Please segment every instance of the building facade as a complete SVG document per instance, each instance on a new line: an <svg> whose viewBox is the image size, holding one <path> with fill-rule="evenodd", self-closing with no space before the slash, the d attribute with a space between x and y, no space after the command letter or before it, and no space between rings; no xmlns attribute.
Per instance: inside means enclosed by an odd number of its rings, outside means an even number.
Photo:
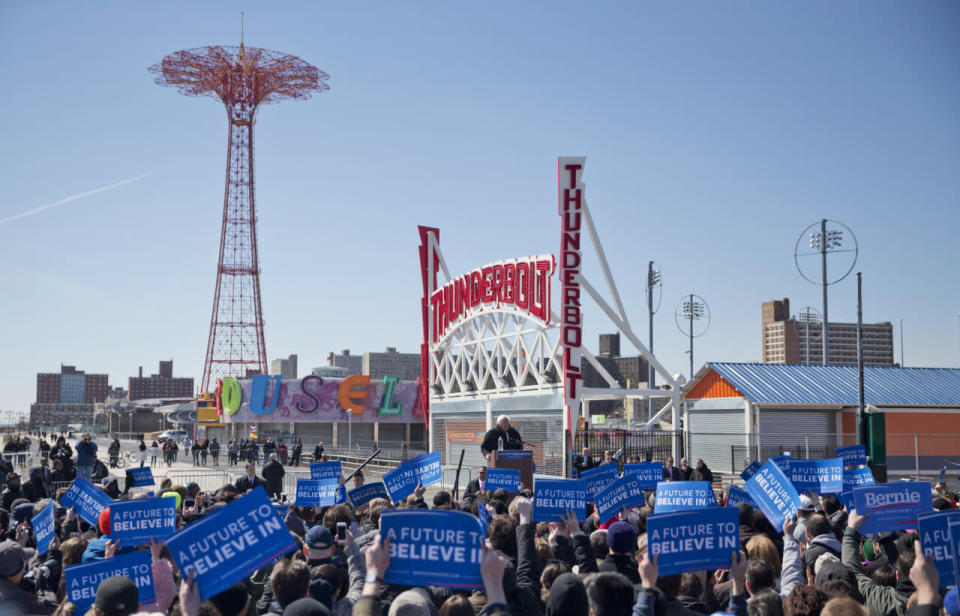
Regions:
<svg viewBox="0 0 960 616"><path fill-rule="evenodd" d="M37 384L36 402L31 405L30 420L30 427L81 425L92 423L93 419L95 404L105 402L110 391L107 374L88 374L72 365L61 365L59 373L37 373Z"/></svg>
<svg viewBox="0 0 960 616"><path fill-rule="evenodd" d="M298 365L297 367L298 357L296 354L292 354L285 358L280 358L272 360L270 364L270 375L282 375L283 378L292 379L298 378Z"/></svg>
<svg viewBox="0 0 960 616"><path fill-rule="evenodd" d="M820 322L790 316L789 299L783 298L762 303L762 363L799 364L822 364L823 328ZM887 321L873 324L863 324L863 352L865 365L880 366L894 366L894 357L892 324ZM857 323L834 323L828 324L828 359L830 364L853 365L857 364Z"/></svg>
<svg viewBox="0 0 960 616"><path fill-rule="evenodd" d="M373 379L381 379L388 375L398 377L402 380L415 380L420 377L421 367L421 357L419 353L398 353L395 347L387 347L386 351L381 353L373 352L364 353L362 359L362 374L368 375Z"/></svg>
<svg viewBox="0 0 960 616"><path fill-rule="evenodd" d="M358 375L363 373L363 360L362 356L351 354L349 349L344 349L340 354L330 353L328 357L328 365L346 369L348 375Z"/></svg>
<svg viewBox="0 0 960 616"><path fill-rule="evenodd" d="M194 379L189 377L176 378L172 376L173 372L173 361L160 361L160 374L153 374L145 378L141 367L138 377L129 377L128 382L128 400L132 401L148 399L173 398L191 398L194 394Z"/></svg>

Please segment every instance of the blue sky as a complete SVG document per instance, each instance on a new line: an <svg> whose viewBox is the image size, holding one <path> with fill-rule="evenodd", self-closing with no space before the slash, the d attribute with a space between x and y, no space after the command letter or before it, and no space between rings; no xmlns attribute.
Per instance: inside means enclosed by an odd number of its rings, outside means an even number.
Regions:
<svg viewBox="0 0 960 616"><path fill-rule="evenodd" d="M819 290L796 274L791 253L802 228L822 217L842 220L860 239L866 322L904 320L907 365L960 366L960 280L956 234L960 221L960 4L927 2L689 3L315 3L84 3L4 3L0 10L1 89L0 220L145 173L136 181L0 224L0 323L0 409L27 410L35 395L35 372L56 370L61 362L110 375L111 384L123 386L139 365L154 373L157 360L174 358L176 375L201 377L215 276L226 145L225 112L214 100L188 98L154 84L146 68L176 49L239 42L239 10L246 10L246 44L292 53L330 73L330 92L261 109L256 130L257 199L267 351L271 358L298 352L302 369L321 364L332 349L416 351L420 333L416 224L438 225L449 266L458 273L497 259L554 252L559 244L555 188L557 155L585 155L588 200L631 319L646 340L643 276L650 258L663 268L664 302L656 318L656 354L669 369L687 373L686 341L673 322L673 309L685 293L698 293L709 301L713 325L696 344L696 362L760 360L760 302L788 296L793 307L819 306ZM855 321L855 282L853 277L831 288L831 320ZM586 310L588 340L611 329L596 310ZM599 284L599 270L588 262L585 274Z"/></svg>

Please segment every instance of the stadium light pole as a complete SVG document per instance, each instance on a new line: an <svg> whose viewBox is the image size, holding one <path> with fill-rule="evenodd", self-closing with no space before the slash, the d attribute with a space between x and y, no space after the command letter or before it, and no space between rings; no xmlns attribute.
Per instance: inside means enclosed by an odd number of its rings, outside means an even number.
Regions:
<svg viewBox="0 0 960 616"><path fill-rule="evenodd" d="M690 293L677 307L675 314L675 319L678 329L687 336L689 340L690 370L688 382L692 381L694 373L694 338L702 336L707 331L710 321L710 315L708 305L702 297ZM695 321L704 323L703 328L698 331L695 327Z"/></svg>
<svg viewBox="0 0 960 616"><path fill-rule="evenodd" d="M659 269L654 270L654 261L649 261L648 265L647 282L647 298L649 322L649 348L651 355L654 353L654 314L659 308L659 301L662 296L662 292L658 298L656 307L654 307L653 295L654 289L661 286L661 273ZM648 381L647 388L652 390L655 386L655 371L652 365L648 361ZM653 398L648 397L647 403L648 411L647 419L653 416L655 411Z"/></svg>
<svg viewBox="0 0 960 616"><path fill-rule="evenodd" d="M852 271L858 257L858 243L851 229L842 223L824 218L808 226L799 237L795 246L794 256L797 269L803 278L812 283L820 285L822 290L822 365L828 365L829 357L828 291L827 287L844 279ZM853 258L847 270L835 280L829 280L827 262L828 254L840 253L853 252ZM806 275L801 266L801 257L820 256L820 271L819 282ZM810 252L801 252L800 244L807 234ZM828 229L828 223L833 223L834 229ZM819 231L811 231L817 227Z"/></svg>

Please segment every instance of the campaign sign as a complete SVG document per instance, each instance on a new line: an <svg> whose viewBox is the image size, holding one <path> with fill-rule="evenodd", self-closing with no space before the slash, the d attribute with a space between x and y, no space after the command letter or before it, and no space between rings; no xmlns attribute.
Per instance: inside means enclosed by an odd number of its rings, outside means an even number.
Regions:
<svg viewBox="0 0 960 616"><path fill-rule="evenodd" d="M788 516L793 516L799 507L800 499L792 484L784 474L772 457L763 465L759 471L744 484L744 489L750 496L772 525L781 533L784 520Z"/></svg>
<svg viewBox="0 0 960 616"><path fill-rule="evenodd" d="M558 516L566 518L566 510L572 510L576 513L578 520L582 522L586 521L586 503L587 499L586 484L585 480L559 479L543 479L537 478L534 482L533 522L557 522Z"/></svg>
<svg viewBox="0 0 960 616"><path fill-rule="evenodd" d="M310 467L311 479L321 479L334 478L339 480L342 474L342 469L340 461L329 461L325 462L311 462Z"/></svg>
<svg viewBox="0 0 960 616"><path fill-rule="evenodd" d="M951 549L954 561L954 582L960 582L960 517L952 516L948 518L948 527L951 545Z"/></svg>
<svg viewBox="0 0 960 616"><path fill-rule="evenodd" d="M328 477L323 479L312 479L298 478L297 481L295 502L297 506L332 506L336 501L336 495L339 482L339 478Z"/></svg>
<svg viewBox="0 0 960 616"><path fill-rule="evenodd" d="M584 481L586 487L588 500L593 500L597 494L611 483L619 478L619 470L616 463L608 463L580 473L580 479ZM661 481L662 479L662 466L661 468Z"/></svg>
<svg viewBox="0 0 960 616"><path fill-rule="evenodd" d="M532 459L532 450L498 450L496 456L498 460L513 460Z"/></svg>
<svg viewBox="0 0 960 616"><path fill-rule="evenodd" d="M351 502L358 507L363 505L376 498L383 498L389 500L389 496L387 492L384 482L373 482L367 483L359 487L349 491L348 495Z"/></svg>
<svg viewBox="0 0 960 616"><path fill-rule="evenodd" d="M835 448L835 455L843 460L844 467L867 465L866 449L865 445L853 445L851 446Z"/></svg>
<svg viewBox="0 0 960 616"><path fill-rule="evenodd" d="M736 486L731 486L728 492L726 506L735 506L741 502L744 502L750 505L751 507L756 508L756 504L747 492Z"/></svg>
<svg viewBox="0 0 960 616"><path fill-rule="evenodd" d="M617 516L623 506L629 507L645 503L643 492L635 477L626 476L615 481L596 495L595 504L601 523Z"/></svg>
<svg viewBox="0 0 960 616"><path fill-rule="evenodd" d="M484 543L485 533L478 518L464 512L435 510L408 510L384 510L380 518L380 537L390 538L390 563L383 580L386 584L408 586L436 586L466 589L483 588L483 583L480 572L481 550Z"/></svg>
<svg viewBox="0 0 960 616"><path fill-rule="evenodd" d="M100 583L107 579L118 575L126 577L134 582L138 590L140 606L156 602L152 566L151 551L136 551L131 553L89 563L69 566L64 569L67 595L68 600L76 605L78 614L83 614L94 602Z"/></svg>
<svg viewBox="0 0 960 616"><path fill-rule="evenodd" d="M798 493L812 492L820 494L840 493L843 488L843 464L840 458L812 460L790 460L790 479Z"/></svg>
<svg viewBox="0 0 960 616"><path fill-rule="evenodd" d="M442 474L439 450L428 454L423 454L405 462L399 467L383 475L383 480L392 501L396 503L414 492L418 481L424 487L440 481Z"/></svg>
<svg viewBox="0 0 960 616"><path fill-rule="evenodd" d="M668 482L661 481L657 484L654 508L654 514L659 515L665 513L708 508L717 505L716 497L709 482L705 481L690 481Z"/></svg>
<svg viewBox="0 0 960 616"><path fill-rule="evenodd" d="M129 469L126 471L133 479L132 487L138 487L151 486L155 485L155 481L151 467L147 466L137 467Z"/></svg>
<svg viewBox="0 0 960 616"><path fill-rule="evenodd" d="M272 505L263 487L259 486L213 514L205 516L185 527L167 541L167 546L183 576L187 577L194 571L202 601L244 579L256 570L296 547L296 541ZM149 552L141 552L149 557Z"/></svg>
<svg viewBox="0 0 960 616"><path fill-rule="evenodd" d="M745 481L749 480L761 467L761 464L755 459L739 476Z"/></svg>
<svg viewBox="0 0 960 616"><path fill-rule="evenodd" d="M484 482L484 487L485 491L492 492L503 487L508 493L516 493L518 490L518 485L521 480L520 471L515 469L495 468L491 468L486 471L486 478Z"/></svg>
<svg viewBox="0 0 960 616"><path fill-rule="evenodd" d="M790 465L791 457L789 453L784 453L783 455L777 456L771 458L781 471L785 476L789 476L790 472Z"/></svg>
<svg viewBox="0 0 960 616"><path fill-rule="evenodd" d="M954 566L954 558L955 554L951 540L950 531L950 520L960 524L960 510L926 513L919 516L918 525L921 546L926 556L934 559L940 578L940 587L952 586L956 584Z"/></svg>
<svg viewBox="0 0 960 616"><path fill-rule="evenodd" d="M657 462L645 462L643 463L634 463L624 464L623 469L623 477L630 477L635 478L641 489L655 489L658 483L664 480L664 473L663 466Z"/></svg>
<svg viewBox="0 0 960 616"><path fill-rule="evenodd" d="M839 497L844 506L848 512L855 509L855 504L853 496L853 492L851 488L851 490L842 492Z"/></svg>
<svg viewBox="0 0 960 616"><path fill-rule="evenodd" d="M59 501L65 507L74 507L77 515L93 526L98 526L100 513L111 504L112 499L101 490L82 478L78 476L71 484Z"/></svg>
<svg viewBox="0 0 960 616"><path fill-rule="evenodd" d="M147 498L112 502L110 508L111 539L119 541L121 546L147 545L153 537L161 542L176 533L176 504L173 498Z"/></svg>
<svg viewBox="0 0 960 616"><path fill-rule="evenodd" d="M50 542L54 535L55 529L53 500L51 499L43 510L32 518L31 522L36 542L38 553L43 554L48 552Z"/></svg>
<svg viewBox="0 0 960 616"><path fill-rule="evenodd" d="M486 504L479 502L478 505L478 519L480 522L484 532L484 536L486 536L487 530L489 525L490 517L489 512L486 507Z"/></svg>
<svg viewBox="0 0 960 616"><path fill-rule="evenodd" d="M843 472L843 491L852 491L853 487L868 485L873 485L876 483L874 477L870 468L865 467L854 469L845 469Z"/></svg>
<svg viewBox="0 0 960 616"><path fill-rule="evenodd" d="M739 514L735 508L713 508L651 516L647 520L647 543L651 554L658 555L659 576L671 575L690 571L729 568L733 553L740 551Z"/></svg>
<svg viewBox="0 0 960 616"><path fill-rule="evenodd" d="M859 530L863 535L917 527L917 520L920 514L932 511L931 486L929 482L898 482L857 487L853 491L856 511L861 514L870 514Z"/></svg>

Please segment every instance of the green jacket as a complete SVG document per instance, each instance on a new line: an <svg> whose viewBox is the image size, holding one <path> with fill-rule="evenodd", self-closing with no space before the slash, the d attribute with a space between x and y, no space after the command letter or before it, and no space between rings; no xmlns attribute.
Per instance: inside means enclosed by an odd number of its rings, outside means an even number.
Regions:
<svg viewBox="0 0 960 616"><path fill-rule="evenodd" d="M907 616L907 598L898 592L896 588L878 585L865 574L861 566L859 555L860 535L858 531L849 527L845 529L842 544L842 563L854 573L860 593L863 595L865 606L869 609L871 616Z"/></svg>

